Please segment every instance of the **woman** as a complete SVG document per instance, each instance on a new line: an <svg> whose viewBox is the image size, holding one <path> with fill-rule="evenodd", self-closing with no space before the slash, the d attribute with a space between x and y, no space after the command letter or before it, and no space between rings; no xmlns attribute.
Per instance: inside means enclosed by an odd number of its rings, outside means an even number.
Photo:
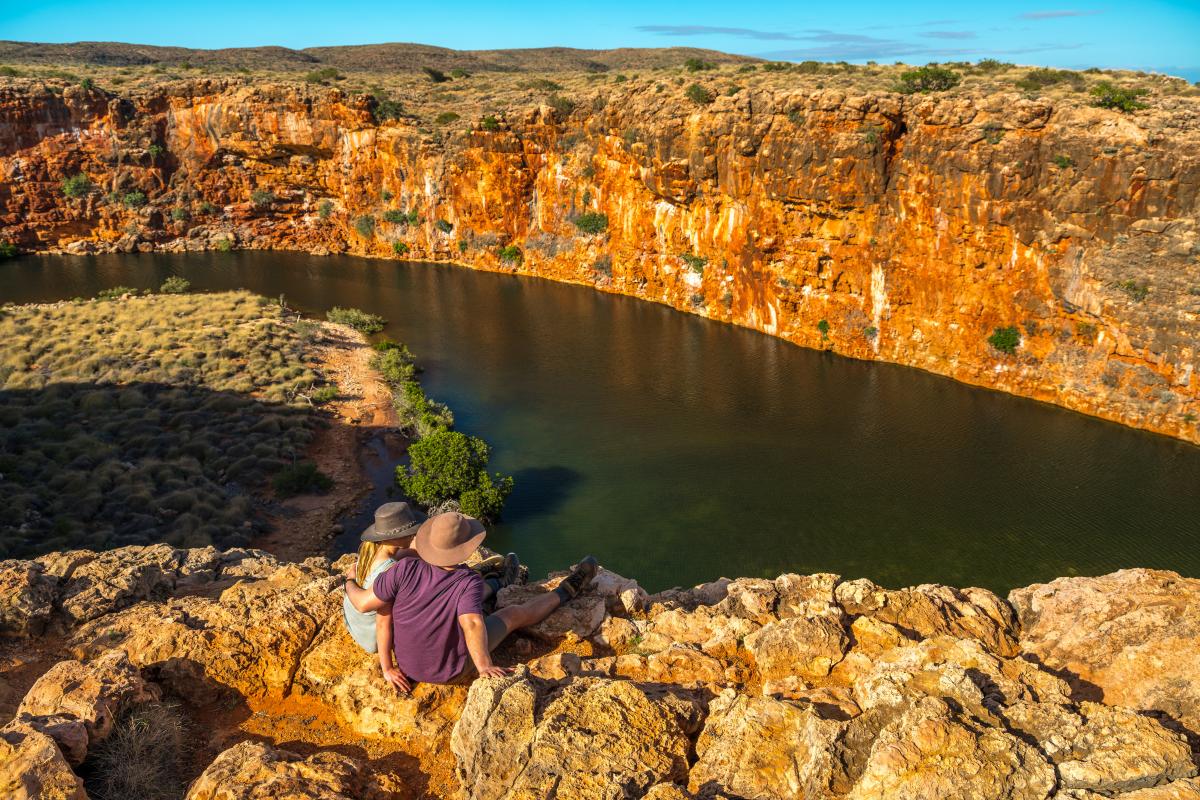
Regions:
<svg viewBox="0 0 1200 800"><path fill-rule="evenodd" d="M405 502L393 502L382 505L376 510L374 523L363 532L355 566L347 570L345 575L365 590L370 590L376 578L403 558L416 556L416 551L410 548L416 531L428 517ZM377 653L382 645L383 652L389 652L391 645L392 630L389 620L377 627L377 612L360 610L347 594L343 600L344 617L349 634L367 653ZM494 555L471 567L484 577L484 602L491 601L502 586L521 581L520 561L511 553L504 557Z"/></svg>

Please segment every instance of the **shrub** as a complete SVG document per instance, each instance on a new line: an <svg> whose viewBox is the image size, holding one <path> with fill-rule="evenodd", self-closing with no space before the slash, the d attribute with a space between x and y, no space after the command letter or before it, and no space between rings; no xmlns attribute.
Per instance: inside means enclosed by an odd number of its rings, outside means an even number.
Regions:
<svg viewBox="0 0 1200 800"><path fill-rule="evenodd" d="M216 213L219 209L216 205L208 201L204 201L200 203L199 209L202 214L209 215Z"/></svg>
<svg viewBox="0 0 1200 800"><path fill-rule="evenodd" d="M370 215L362 215L357 218L354 225L356 232L362 237L367 238L373 235L375 227L375 218Z"/></svg>
<svg viewBox="0 0 1200 800"><path fill-rule="evenodd" d="M481 129L485 131L494 132L500 130L500 124L496 117L492 115L485 115L481 120Z"/></svg>
<svg viewBox="0 0 1200 800"><path fill-rule="evenodd" d="M612 260L610 255L602 255L592 265L592 269L596 274L610 279L612 275Z"/></svg>
<svg viewBox="0 0 1200 800"><path fill-rule="evenodd" d="M439 219L435 224L436 228L443 233L448 234L453 230L453 225L448 221L444 219Z"/></svg>
<svg viewBox="0 0 1200 800"><path fill-rule="evenodd" d="M384 380L396 388L400 388L405 384L414 380L417 372L411 352L405 346L389 340L375 344L378 353L372 358L372 367L380 373Z"/></svg>
<svg viewBox="0 0 1200 800"><path fill-rule="evenodd" d="M813 60L806 60L794 65L794 69L801 74L816 74L820 73L822 67L821 63Z"/></svg>
<svg viewBox="0 0 1200 800"><path fill-rule="evenodd" d="M993 145L1000 143L1005 135L1005 130L1002 124L995 122L988 122L983 127L982 131L986 142Z"/></svg>
<svg viewBox="0 0 1200 800"><path fill-rule="evenodd" d="M1127 295L1136 302L1142 302L1148 297L1149 291L1148 285L1144 283L1139 283L1131 280L1117 282L1116 287Z"/></svg>
<svg viewBox="0 0 1200 800"><path fill-rule="evenodd" d="M864 337L870 340L874 340L878 335L878 327L871 325L867 325L869 326L864 327L863 332Z"/></svg>
<svg viewBox="0 0 1200 800"><path fill-rule="evenodd" d="M449 77L443 72L435 68L423 65L422 70L430 80L432 83L440 83L450 81Z"/></svg>
<svg viewBox="0 0 1200 800"><path fill-rule="evenodd" d="M392 245L394 253L401 256L406 255L410 250L409 245L401 241L394 241Z"/></svg>
<svg viewBox="0 0 1200 800"><path fill-rule="evenodd" d="M435 122L440 125L447 125L460 119L460 115L452 111L446 111L438 114L435 118Z"/></svg>
<svg viewBox="0 0 1200 800"><path fill-rule="evenodd" d="M96 299L107 301L116 300L128 295L138 295L138 290L134 288L125 286L116 286L97 292Z"/></svg>
<svg viewBox="0 0 1200 800"><path fill-rule="evenodd" d="M986 58L976 62L975 66L979 71L990 74L1012 68L1014 64L1007 62L1002 62L996 59L990 58Z"/></svg>
<svg viewBox="0 0 1200 800"><path fill-rule="evenodd" d="M166 151L164 147L156 143L152 143L147 147L147 152L153 162L156 160Z"/></svg>
<svg viewBox="0 0 1200 800"><path fill-rule="evenodd" d="M552 94L547 99L547 105L554 109L557 116L561 119L569 117L574 110L576 105L573 101L558 94Z"/></svg>
<svg viewBox="0 0 1200 800"><path fill-rule="evenodd" d="M332 322L347 325L364 334L381 332L386 324L386 319L380 316L368 313L356 308L344 308L335 306L326 313L326 318Z"/></svg>
<svg viewBox="0 0 1200 800"><path fill-rule="evenodd" d="M234 243L230 238L224 237L217 240L215 245L217 250L221 252L230 252L233 248Z"/></svg>
<svg viewBox="0 0 1200 800"><path fill-rule="evenodd" d="M512 265L520 265L523 261L523 252L515 245L507 245L500 249L498 255L500 260L504 263Z"/></svg>
<svg viewBox="0 0 1200 800"><path fill-rule="evenodd" d="M680 257L691 271L699 274L703 273L704 268L707 262L705 258L691 254L682 254Z"/></svg>
<svg viewBox="0 0 1200 800"><path fill-rule="evenodd" d="M942 67L934 66L924 66L901 74L899 83L895 90L905 94L946 91L955 87L960 83L961 77L958 73Z"/></svg>
<svg viewBox="0 0 1200 800"><path fill-rule="evenodd" d="M0 66L0 76L7 77L17 77L22 74L20 71L10 66Z"/></svg>
<svg viewBox="0 0 1200 800"><path fill-rule="evenodd" d="M332 201L328 199L323 199L318 204L317 209L318 217L323 220L327 219L331 216L334 209L334 205Z"/></svg>
<svg viewBox="0 0 1200 800"><path fill-rule="evenodd" d="M72 198L78 198L90 193L93 187L88 177L81 173L70 177L64 180L61 185L62 191L65 196Z"/></svg>
<svg viewBox="0 0 1200 800"><path fill-rule="evenodd" d="M711 70L716 68L714 64L695 57L692 57L685 60L684 65L685 69L690 72L695 72Z"/></svg>
<svg viewBox="0 0 1200 800"><path fill-rule="evenodd" d="M382 202L387 203L391 201L394 196L392 192L385 188L380 191L380 198Z"/></svg>
<svg viewBox="0 0 1200 800"><path fill-rule="evenodd" d="M307 73L304 77L305 82L325 84L329 81L340 79L340 74L336 68L332 67L325 67Z"/></svg>
<svg viewBox="0 0 1200 800"><path fill-rule="evenodd" d="M430 507L452 500L457 501L464 514L484 519L494 519L498 517L513 486L512 477L493 476L486 472L491 450L483 440L459 432L446 430L432 433L409 446L410 463L407 468L398 466L396 473L397 481L402 491L419 504Z"/></svg>
<svg viewBox="0 0 1200 800"><path fill-rule="evenodd" d="M1061 83L1071 83L1075 89L1081 89L1085 83L1081 74L1068 70L1060 70L1048 68L1038 68L1029 71L1021 79L1016 82L1017 87L1027 91L1036 91L1043 88Z"/></svg>
<svg viewBox="0 0 1200 800"><path fill-rule="evenodd" d="M377 124L381 124L386 121L398 120L402 116L403 110L401 104L397 101L384 97L378 97L372 109L372 115Z"/></svg>
<svg viewBox="0 0 1200 800"><path fill-rule="evenodd" d="M261 189L257 189L251 192L250 198L253 205L259 208L267 207L276 201L276 197L272 192Z"/></svg>
<svg viewBox="0 0 1200 800"><path fill-rule="evenodd" d="M460 79L470 77L470 73L460 68L455 68L450 71L451 78Z"/></svg>
<svg viewBox="0 0 1200 800"><path fill-rule="evenodd" d="M1016 326L996 327L993 332L987 339L988 343L997 351L1010 355L1015 354L1017 348L1020 343L1020 333Z"/></svg>
<svg viewBox="0 0 1200 800"><path fill-rule="evenodd" d="M81 88L86 91L91 91L95 86L94 81L90 78L86 77L81 80L80 85Z"/></svg>
<svg viewBox="0 0 1200 800"><path fill-rule="evenodd" d="M830 329L830 323L825 319L821 319L817 324L817 328L821 335L822 341L827 340Z"/></svg>
<svg viewBox="0 0 1200 800"><path fill-rule="evenodd" d="M1058 155L1054 157L1053 161L1058 168L1065 169L1074 165L1073 159L1066 155Z"/></svg>
<svg viewBox="0 0 1200 800"><path fill-rule="evenodd" d="M1146 108L1145 104L1140 102L1139 98L1149 94L1146 89L1132 89L1117 86L1107 81L1102 81L1092 88L1090 94L1094 97L1093 105L1103 108L1117 110L1127 113Z"/></svg>
<svg viewBox="0 0 1200 800"><path fill-rule="evenodd" d="M715 96L713 92L697 83L693 83L686 89L685 94L687 98L697 105L706 105L710 104L715 100Z"/></svg>
<svg viewBox="0 0 1200 800"><path fill-rule="evenodd" d="M142 191L134 191L125 194L122 198L123 204L129 208L141 208L147 204L147 197Z"/></svg>
<svg viewBox="0 0 1200 800"><path fill-rule="evenodd" d="M86 789L91 797L113 800L120 798L137 798L141 800L179 800L187 791L191 742L197 741L179 709L171 704L153 702L134 706L117 720L107 738L89 748L86 775Z"/></svg>
<svg viewBox="0 0 1200 800"><path fill-rule="evenodd" d="M180 294L188 292L191 287L190 281L179 276L169 276L160 287L159 292L165 294Z"/></svg>
<svg viewBox="0 0 1200 800"><path fill-rule="evenodd" d="M276 474L272 480L272 485L278 498L286 498L303 494L323 494L333 487L333 481L330 477L319 471L314 463L306 461L301 461L286 467Z"/></svg>
<svg viewBox="0 0 1200 800"><path fill-rule="evenodd" d="M19 252L17 247L9 241L0 241L0 260L15 258Z"/></svg>
<svg viewBox="0 0 1200 800"><path fill-rule="evenodd" d="M458 242L458 249L460 253L465 253L468 249L468 243L465 239Z"/></svg>
<svg viewBox="0 0 1200 800"><path fill-rule="evenodd" d="M594 212L587 212L575 218L574 223L579 230L584 234L593 235L598 234L606 230L608 223L608 219L605 214Z"/></svg>
<svg viewBox="0 0 1200 800"><path fill-rule="evenodd" d="M177 206L171 210L170 215L173 220L178 222L187 221L190 217L190 213L186 208Z"/></svg>
<svg viewBox="0 0 1200 800"><path fill-rule="evenodd" d="M339 393L338 388L333 385L328 385L319 388L312 392L310 398L314 404L323 404L328 403L336 399Z"/></svg>
<svg viewBox="0 0 1200 800"><path fill-rule="evenodd" d="M383 213L382 217L386 222L394 224L402 224L406 225L410 223L409 213L395 209L389 209Z"/></svg>

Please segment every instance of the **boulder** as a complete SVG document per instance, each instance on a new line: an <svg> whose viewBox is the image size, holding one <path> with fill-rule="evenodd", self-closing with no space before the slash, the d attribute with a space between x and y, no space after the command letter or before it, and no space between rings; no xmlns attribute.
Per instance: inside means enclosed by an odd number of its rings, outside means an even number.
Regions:
<svg viewBox="0 0 1200 800"><path fill-rule="evenodd" d="M14 722L0 729L0 796L8 800L89 800L83 783L73 771L54 740L27 724Z"/></svg>
<svg viewBox="0 0 1200 800"><path fill-rule="evenodd" d="M810 705L794 704L766 697L754 697L736 693L731 689L725 691L711 702L707 719L696 746L698 758L689 775L689 790L703 797L712 797L721 793L757 800L791 800L795 798L827 796L834 771L834 744L841 730L841 723L821 718Z"/></svg>
<svg viewBox="0 0 1200 800"><path fill-rule="evenodd" d="M861 580L839 586L837 596L847 614L869 616L892 625L914 639L928 638L941 635L978 639L994 654L1011 657L1017 653L1017 622L1012 609L1003 600L987 590L975 588L959 589L938 585L927 585L891 591L879 589L869 582Z"/></svg>
<svg viewBox="0 0 1200 800"><path fill-rule="evenodd" d="M373 771L354 759L333 751L321 751L307 758L276 748L269 744L245 741L222 752L191 785L185 800L381 800L385 797L398 795L382 791L373 777Z"/></svg>
<svg viewBox="0 0 1200 800"><path fill-rule="evenodd" d="M555 610L550 616L535 625L522 629L519 634L530 636L546 642L558 642L569 634L579 638L586 638L596 633L605 619L607 611L607 602L605 598L588 591ZM497 608L520 604L554 589L560 581L561 577L536 584L512 585L502 588L497 597Z"/></svg>
<svg viewBox="0 0 1200 800"><path fill-rule="evenodd" d="M45 628L53 613L57 581L51 576L46 575L44 569L40 564L30 561L6 560L0 562L0 633L28 636L40 634Z"/></svg>
<svg viewBox="0 0 1200 800"><path fill-rule="evenodd" d="M883 729L873 743L862 774L847 796L849 800L926 800L930 798L955 798L959 800L1045 800L1055 788L1055 771L1038 750L1006 732L990 727L981 728L956 714L946 702L932 697L915 704Z"/></svg>
<svg viewBox="0 0 1200 800"><path fill-rule="evenodd" d="M1175 572L1131 568L1099 577L1065 578L1012 591L1008 596L1021 621L1020 648L1027 658L1064 673L1079 698L1165 713L1200 737L1200 587L1200 579L1183 578Z"/></svg>
<svg viewBox="0 0 1200 800"><path fill-rule="evenodd" d="M493 799L558 796L582 800L640 796L656 784L685 780L690 743L688 735L696 729L698 712L693 701L628 682L594 678L576 678L558 688L519 670L518 674L499 679L483 679L473 682L462 716L451 734L451 748L457 759L459 777L466 796Z"/></svg>
<svg viewBox="0 0 1200 800"><path fill-rule="evenodd" d="M826 676L843 657L850 644L846 631L836 617L822 616L813 618L795 617L768 624L756 632L745 637L745 647L751 654L763 681L771 681L793 676L817 678Z"/></svg>
<svg viewBox="0 0 1200 800"><path fill-rule="evenodd" d="M77 765L83 762L89 748L108 736L116 719L127 709L140 703L159 700L158 688L145 682L137 669L129 663L125 653L119 650L110 650L87 662L63 661L54 666L34 683L17 709L16 719L54 738L70 762Z"/></svg>

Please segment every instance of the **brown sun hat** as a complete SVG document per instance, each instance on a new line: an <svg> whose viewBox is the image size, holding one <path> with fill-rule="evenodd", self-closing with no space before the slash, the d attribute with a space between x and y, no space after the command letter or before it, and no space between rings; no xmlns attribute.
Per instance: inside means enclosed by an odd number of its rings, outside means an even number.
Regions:
<svg viewBox="0 0 1200 800"><path fill-rule="evenodd" d="M475 551L486 536L485 528L480 521L457 512L448 512L433 516L421 525L417 532L414 546L421 559L435 566L453 566L464 562Z"/></svg>
<svg viewBox="0 0 1200 800"><path fill-rule="evenodd" d="M366 528L359 539L364 542L380 542L414 535L420 525L428 519L426 515L405 502L388 502L376 508L373 524Z"/></svg>

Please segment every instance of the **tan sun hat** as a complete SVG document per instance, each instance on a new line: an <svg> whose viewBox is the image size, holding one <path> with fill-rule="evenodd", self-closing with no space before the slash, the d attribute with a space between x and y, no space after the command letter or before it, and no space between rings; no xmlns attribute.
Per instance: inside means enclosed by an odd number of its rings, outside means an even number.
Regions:
<svg viewBox="0 0 1200 800"><path fill-rule="evenodd" d="M475 551L486 536L485 528L480 521L457 512L448 512L433 516L421 525L415 537L414 546L421 559L435 566L453 566L464 562Z"/></svg>
<svg viewBox="0 0 1200 800"><path fill-rule="evenodd" d="M404 502L389 502L378 507L375 512L374 521L360 536L362 542L380 542L414 535L419 525L426 521L428 516Z"/></svg>

